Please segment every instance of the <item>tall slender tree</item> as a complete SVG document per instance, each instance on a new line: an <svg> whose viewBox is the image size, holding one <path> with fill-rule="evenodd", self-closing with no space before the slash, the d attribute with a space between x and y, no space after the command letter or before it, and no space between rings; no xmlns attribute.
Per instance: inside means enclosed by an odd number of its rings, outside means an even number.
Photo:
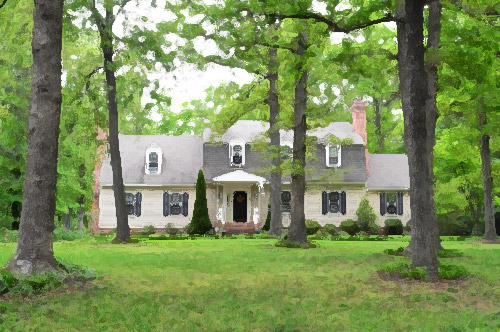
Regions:
<svg viewBox="0 0 500 332"><path fill-rule="evenodd" d="M108 139L110 148L111 164L113 176L113 188L117 221L117 232L116 237L118 240L125 241L130 238L130 228L128 222L128 216L126 208L125 195L123 179L121 159L119 146L118 109L116 95L116 75L113 60L114 53L112 28L115 18L113 10L115 4L113 0L105 0L104 4L105 12L105 17L100 14L96 6L96 1L92 0L91 13L94 21L98 28L101 40L100 43L104 59L104 67L106 78L109 119L109 132ZM122 8L129 0L123 0L121 4Z"/></svg>
<svg viewBox="0 0 500 332"><path fill-rule="evenodd" d="M62 96L61 91L61 77L62 65L61 60L62 42L63 0L35 0L33 36L32 45L33 63L32 74L31 107L28 130L28 149L21 218L17 251L6 268L13 272L28 274L57 270L58 266L54 256L52 234L54 227L54 219L56 200L56 193L59 128Z"/></svg>

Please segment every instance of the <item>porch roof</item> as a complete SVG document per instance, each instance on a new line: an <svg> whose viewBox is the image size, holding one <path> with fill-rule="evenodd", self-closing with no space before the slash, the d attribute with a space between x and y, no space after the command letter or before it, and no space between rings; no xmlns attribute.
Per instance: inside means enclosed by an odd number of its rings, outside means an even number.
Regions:
<svg viewBox="0 0 500 332"><path fill-rule="evenodd" d="M213 182L245 182L258 183L261 188L266 181L267 180L263 177L248 173L242 170L238 170L218 176L212 179Z"/></svg>

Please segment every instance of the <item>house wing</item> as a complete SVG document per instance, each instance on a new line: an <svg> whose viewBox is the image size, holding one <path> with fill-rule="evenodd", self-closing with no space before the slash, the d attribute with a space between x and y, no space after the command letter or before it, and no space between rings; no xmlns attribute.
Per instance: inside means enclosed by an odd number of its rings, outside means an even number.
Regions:
<svg viewBox="0 0 500 332"><path fill-rule="evenodd" d="M403 154L370 154L369 158L370 164L370 174L367 181L367 188L375 190L394 189L401 189L406 190L410 188L409 168L407 155Z"/></svg>
<svg viewBox="0 0 500 332"><path fill-rule="evenodd" d="M119 140L123 178L124 184L129 185L192 185L196 182L198 171L202 168L203 158L203 145L202 141L199 137L191 136L142 135L119 135ZM155 144L161 148L162 152L162 167L160 174L146 174L145 170L146 162L146 149ZM112 185L112 173L109 156L107 156L103 161L100 177L100 181L101 185Z"/></svg>

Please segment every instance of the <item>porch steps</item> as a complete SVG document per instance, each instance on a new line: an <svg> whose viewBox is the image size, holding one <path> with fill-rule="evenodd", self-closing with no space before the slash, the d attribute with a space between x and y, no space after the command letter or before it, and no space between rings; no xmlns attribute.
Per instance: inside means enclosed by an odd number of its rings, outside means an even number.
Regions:
<svg viewBox="0 0 500 332"><path fill-rule="evenodd" d="M226 231L226 235L230 236L232 235L245 234L243 233L251 234L255 234L255 224L252 222L228 222L224 224Z"/></svg>

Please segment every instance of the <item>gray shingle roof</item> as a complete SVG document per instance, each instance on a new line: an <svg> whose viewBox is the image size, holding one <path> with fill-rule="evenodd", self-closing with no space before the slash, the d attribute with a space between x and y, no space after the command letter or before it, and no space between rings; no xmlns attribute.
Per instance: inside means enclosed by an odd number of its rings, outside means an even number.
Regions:
<svg viewBox="0 0 500 332"><path fill-rule="evenodd" d="M201 138L194 136L177 136L155 135L119 135L124 184L177 185L192 185L196 182L198 171L202 168L203 156L203 144ZM145 174L146 156L146 149L155 143L162 149L162 168L160 174ZM100 181L102 185L112 185L112 172L109 157L106 157L103 161L100 177Z"/></svg>
<svg viewBox="0 0 500 332"><path fill-rule="evenodd" d="M407 155L403 154L369 154L370 173L367 182L367 189L404 189L410 187L409 168Z"/></svg>
<svg viewBox="0 0 500 332"><path fill-rule="evenodd" d="M264 121L244 120L239 120L232 126L220 137L214 136L214 141L228 143L233 138L238 137L247 142L251 142L260 137L269 129L269 123ZM364 144L363 140L359 134L354 129L350 123L346 122L333 122L324 128L317 128L309 131L307 135L318 137L318 142L322 143L324 138L326 138L328 134L332 134L341 139L350 138L353 140L353 144ZM293 141L293 132L290 130L280 130L281 140ZM203 142L209 142L212 134L210 129L206 129L203 133ZM271 140L267 139L265 140L269 142Z"/></svg>

